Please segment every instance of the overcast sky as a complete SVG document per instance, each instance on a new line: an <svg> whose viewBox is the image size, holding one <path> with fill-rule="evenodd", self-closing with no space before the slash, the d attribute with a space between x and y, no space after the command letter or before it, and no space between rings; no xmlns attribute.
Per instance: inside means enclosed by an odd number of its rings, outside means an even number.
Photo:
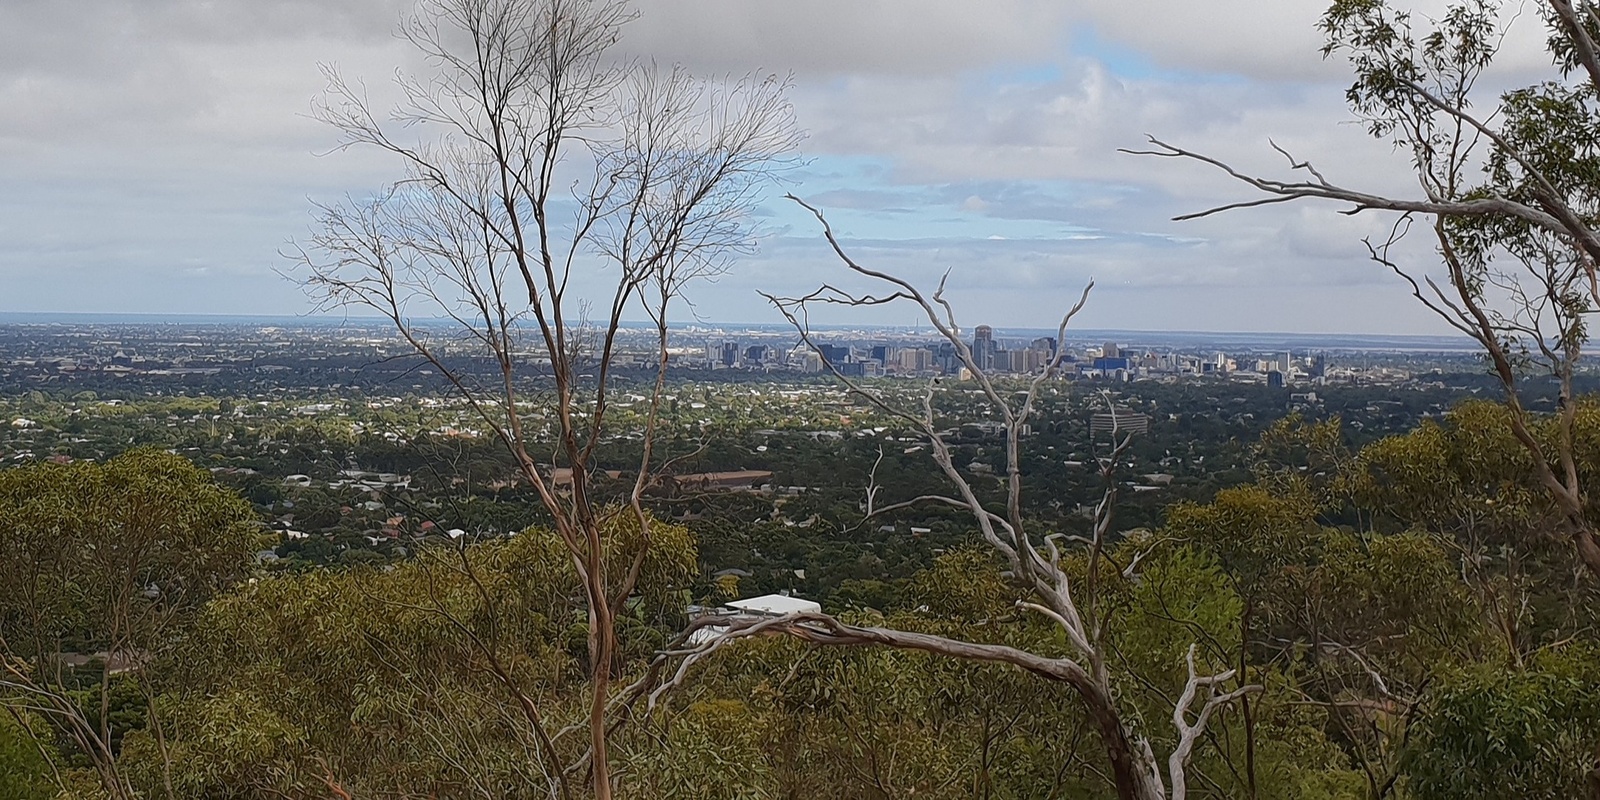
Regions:
<svg viewBox="0 0 1600 800"><path fill-rule="evenodd" d="M1334 206L1306 204L1242 211L1198 222L1170 222L1172 215L1250 196L1245 189L1195 165L1117 154L1149 133L1265 171L1283 168L1268 138L1317 164L1335 182L1401 193L1413 191L1404 158L1366 137L1343 106L1344 64L1320 59L1314 24L1326 3L1315 0L694 0L643 0L621 46L627 53L716 75L767 69L794 74L793 100L810 161L786 188L824 208L859 260L929 283L947 269L963 323L1048 327L1090 276L1098 282L1082 324L1105 329L1440 332L1388 272L1366 261L1360 237L1386 228L1383 217L1342 217ZM327 63L378 86L414 59L391 33L408 3L391 0L0 0L0 311L295 314L311 308L278 252L310 229L310 201L371 192L397 176L395 165L370 153L325 154L335 135L306 117ZM755 291L802 292L841 273L822 248L818 227L776 196L764 208L768 227L761 252L693 295L699 316L714 321L774 321ZM1537 20L1525 19L1508 44L1509 70L1543 66ZM909 310L870 321L910 324Z"/></svg>

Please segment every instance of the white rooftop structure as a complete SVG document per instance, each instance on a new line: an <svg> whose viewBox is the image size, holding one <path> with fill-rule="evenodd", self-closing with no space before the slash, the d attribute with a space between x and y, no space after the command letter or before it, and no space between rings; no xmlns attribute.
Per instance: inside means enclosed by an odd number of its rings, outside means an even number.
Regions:
<svg viewBox="0 0 1600 800"><path fill-rule="evenodd" d="M776 616L793 613L822 613L822 606L817 602L780 594L771 594L762 596L727 602L725 606L744 612Z"/></svg>
<svg viewBox="0 0 1600 800"><path fill-rule="evenodd" d="M796 613L822 613L822 606L817 602L782 594L770 594L762 596L728 602L720 609L700 609L698 614L691 608L691 616L709 615L721 617L727 620L712 623L696 630L689 638L689 644L698 645L711 641L726 632L728 625L742 615L746 620L751 616L775 617Z"/></svg>

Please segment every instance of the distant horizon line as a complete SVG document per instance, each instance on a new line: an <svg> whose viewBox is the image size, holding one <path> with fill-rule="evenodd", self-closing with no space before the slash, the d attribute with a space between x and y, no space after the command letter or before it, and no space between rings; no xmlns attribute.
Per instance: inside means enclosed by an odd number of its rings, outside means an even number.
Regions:
<svg viewBox="0 0 1600 800"><path fill-rule="evenodd" d="M45 324L100 320L108 324L224 324L228 322L270 323L281 326L300 324L311 326L353 325L358 326L384 325L390 321L382 316L291 314L246 314L191 312L114 312L0 311L0 324ZM1068 335L1108 334L1208 336L1292 337L1296 338L1337 337L1471 342L1471 338L1461 334L1381 333L1346 331L1301 332L1273 330L1210 330L1190 328L1168 329L1068 327ZM860 330L911 333L926 330L929 336L937 335L928 325L819 323L812 326L819 331ZM778 322L716 321L698 320L673 324L672 329L681 330L705 327L767 329L786 329L789 325ZM996 332L1053 333L1056 327L1006 327L990 325ZM653 322L624 320L625 327L653 327ZM416 318L424 324L447 323L447 317Z"/></svg>

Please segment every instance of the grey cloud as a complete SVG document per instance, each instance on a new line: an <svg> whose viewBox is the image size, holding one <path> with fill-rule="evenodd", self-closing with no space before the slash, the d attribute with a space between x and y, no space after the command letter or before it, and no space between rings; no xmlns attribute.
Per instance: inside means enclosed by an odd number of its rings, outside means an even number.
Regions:
<svg viewBox="0 0 1600 800"><path fill-rule="evenodd" d="M1136 4L1118 0L1076 0L1073 21L1090 27L1098 36L1138 54L1156 67L1188 72L1229 74L1260 82L1344 81L1348 73L1342 58L1321 59L1319 53L1325 39L1315 26L1331 4L1326 0L1148 0ZM1548 74L1550 61L1543 51L1545 32L1538 13L1514 2L1502 5L1502 20L1511 24L1496 70L1520 85ZM1446 12L1452 0L1412 0L1396 5L1410 12L1419 31Z"/></svg>
<svg viewBox="0 0 1600 800"><path fill-rule="evenodd" d="M895 180L906 183L938 184L983 181L1072 181L1086 187L1100 186L1076 199L1084 211L1137 213L1152 219L1200 209L1249 196L1249 190L1212 169L1193 163L1120 154L1118 148L1143 148L1147 132L1267 174L1287 175L1287 163L1268 143L1275 140L1302 158L1311 158L1334 179L1371 190L1402 193L1415 191L1405 159L1384 143L1371 140L1358 126L1339 124L1350 118L1337 84L1268 88L1236 82L1185 83L1117 78L1093 62L1077 62L1055 82L982 95L960 80L945 78L886 78L824 93L806 87L797 100L803 118L813 126L812 148L837 153L896 152Z"/></svg>
<svg viewBox="0 0 1600 800"><path fill-rule="evenodd" d="M355 0L333 3L287 0L180 2L173 0L107 0L81 3L12 2L0 4L0 138L45 138L78 142L109 137L136 142L182 134L193 128L205 133L261 137L252 130L269 116L294 120L323 83L316 63L354 56L359 62L379 51L387 56L370 62L381 77L404 55L390 35L405 4L397 0ZM283 134L284 122L266 125L271 134Z"/></svg>
<svg viewBox="0 0 1600 800"><path fill-rule="evenodd" d="M1251 196L1248 190L1200 166L1116 154L1150 132L1279 175L1286 163L1268 147L1269 136L1347 184L1403 193L1413 189L1404 160L1344 121L1342 65L1319 60L1310 26L1323 0L1123 3L1110 0L1006 0L976 5L967 0L646 0L623 40L627 55L737 74L758 67L796 71L795 105L812 154L870 158L847 187L834 175L813 199L824 205L934 221L958 208L997 219L1050 221L1089 228L1099 239L854 241L875 263L930 283L948 266L972 313L1050 324L1063 299L1091 275L1101 281L1088 324L1110 327L1231 327L1248 318L1267 328L1335 326L1366 330L1429 324L1363 256L1358 238L1382 227L1382 219L1338 217L1325 205L1245 211L1195 223L1170 223L1169 216ZM6 287L0 309L298 311L307 307L295 286L275 276L280 245L307 229L307 195L325 200L370 190L397 176L394 165L371 154L312 155L332 144L332 134L303 116L323 82L316 64L335 61L351 76L365 77L381 106L394 68L416 64L392 38L402 0L276 0L47 2L0 0L0 280ZM799 226L770 237L763 252L694 294L703 313L718 319L753 319L764 313L754 290L812 288L816 278L840 274L817 231ZM1087 27L1175 74L1116 74L1094 58L1067 50L1074 29ZM1060 69L1055 77L1006 80L1008 72L1044 65ZM1511 73L1541 53L1515 42Z"/></svg>
<svg viewBox="0 0 1600 800"><path fill-rule="evenodd" d="M1101 36L1142 55L1155 65L1172 69L1241 75L1264 81L1322 79L1338 75L1338 66L1323 63L1316 53L1322 42L1314 26L1329 4L1324 0L1209 0L1202 2L1175 0L1129 3L1118 0L1079 0L1079 17Z"/></svg>
<svg viewBox="0 0 1600 800"><path fill-rule="evenodd" d="M1023 63L1048 56L1066 34L1071 8L1053 0L989 0L978 6L967 0L806 0L641 0L639 17L627 30L622 46L641 55L698 66L713 71L743 72L756 67L795 71L809 78L874 74L920 75L986 68L996 62Z"/></svg>

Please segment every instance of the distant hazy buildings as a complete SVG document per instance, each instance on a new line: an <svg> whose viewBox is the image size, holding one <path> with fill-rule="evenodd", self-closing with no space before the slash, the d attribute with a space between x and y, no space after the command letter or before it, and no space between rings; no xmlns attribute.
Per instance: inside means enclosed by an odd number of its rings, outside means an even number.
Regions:
<svg viewBox="0 0 1600 800"><path fill-rule="evenodd" d="M1280 387L1316 385L1331 381L1349 380L1349 372L1331 372L1324 353L1296 356L1290 352L1252 352L1233 356L1219 352L1176 352L1123 344L1115 341L1072 347L1049 336L1006 339L990 325L974 326L969 346L973 365L991 375L1035 375L1055 364L1059 378L1121 382L1142 379L1177 379L1189 376L1208 376ZM705 342L703 368L816 373L836 372L848 378L959 376L964 379L972 377L955 344L925 334L860 331L813 332L809 342L779 341L779 334L751 330L744 332L745 340L718 338Z"/></svg>

